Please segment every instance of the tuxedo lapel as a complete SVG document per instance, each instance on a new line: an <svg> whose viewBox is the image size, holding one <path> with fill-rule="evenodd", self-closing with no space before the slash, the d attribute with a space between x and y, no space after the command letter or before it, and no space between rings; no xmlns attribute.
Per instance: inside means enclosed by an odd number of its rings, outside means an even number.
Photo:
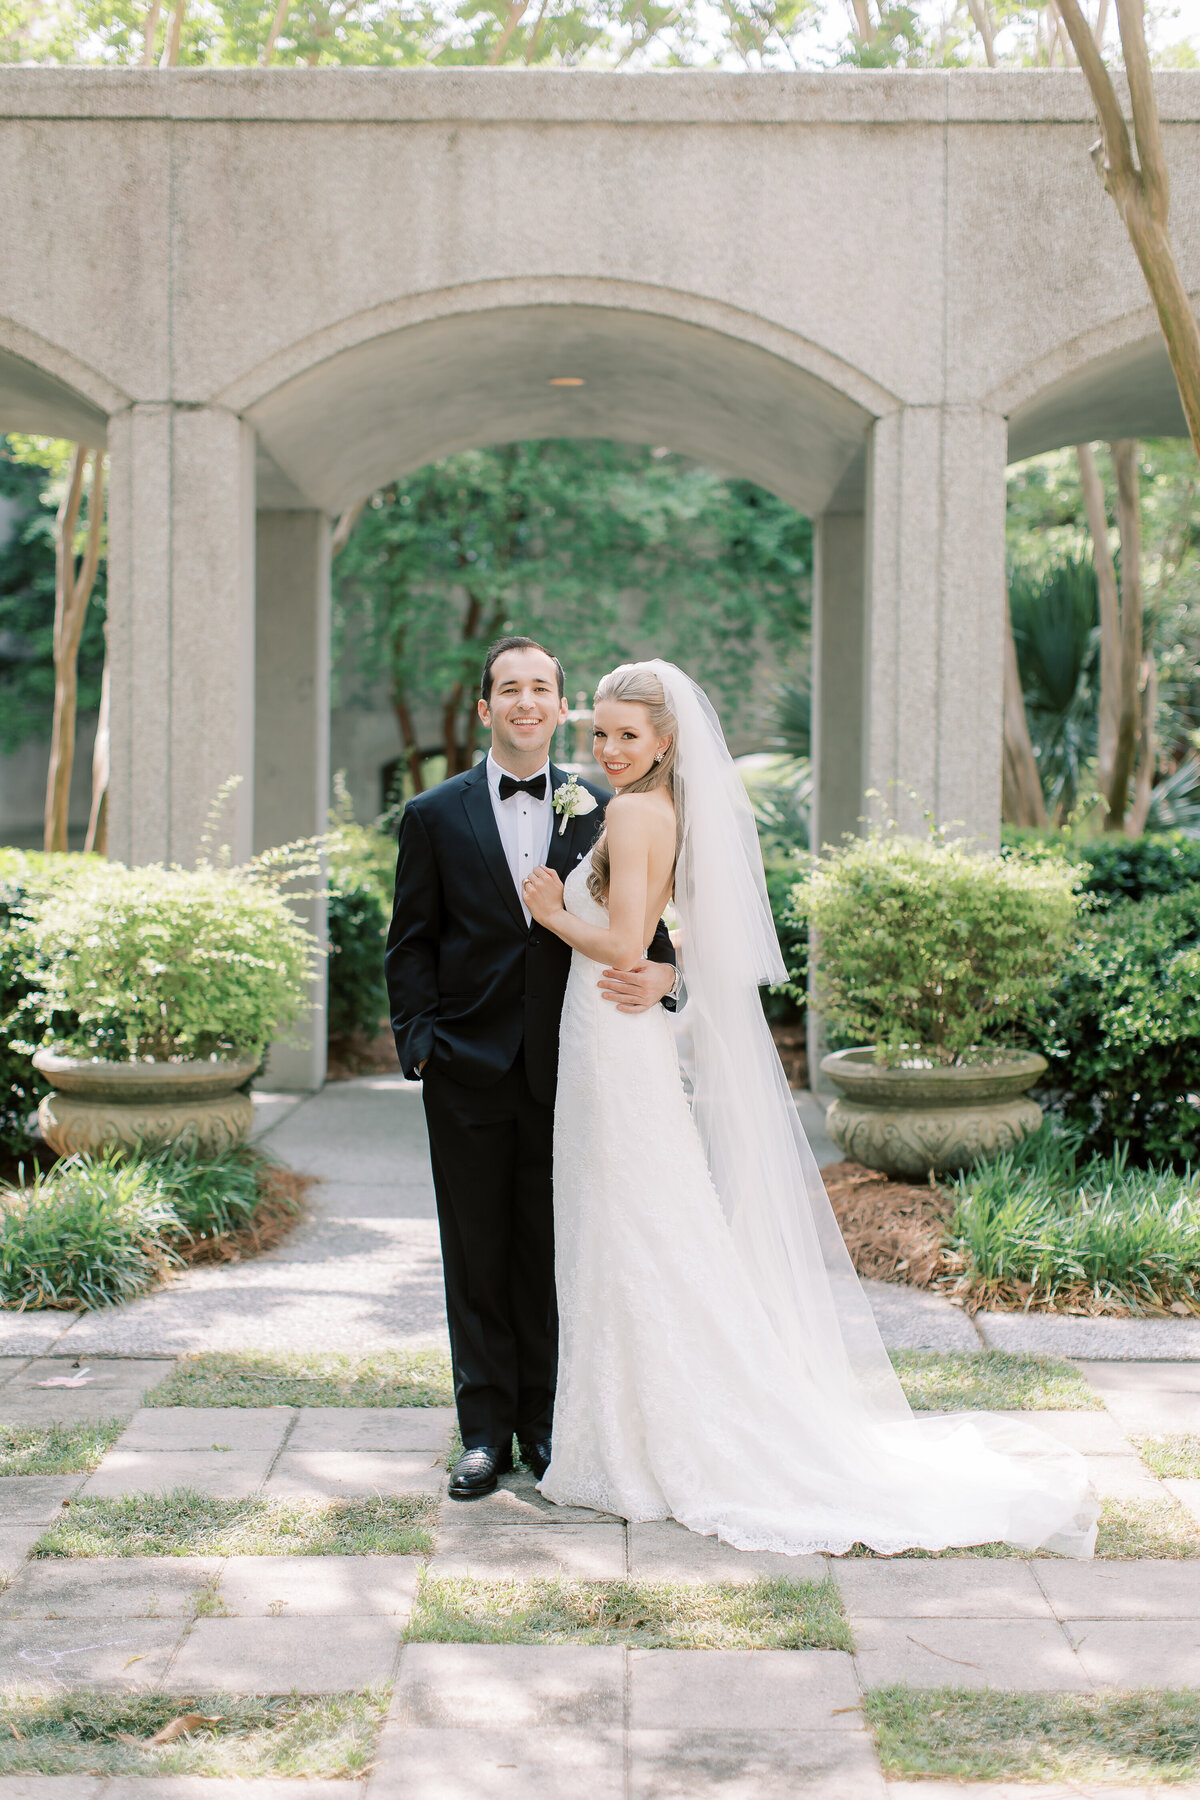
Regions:
<svg viewBox="0 0 1200 1800"><path fill-rule="evenodd" d="M474 767L463 786L462 801L483 859L506 907L522 932L528 929L501 841L493 809L484 760Z"/></svg>
<svg viewBox="0 0 1200 1800"><path fill-rule="evenodd" d="M598 822L594 812L572 818L568 821L565 831L561 830L562 818L555 814L547 860L547 864L564 881L590 846L594 838ZM565 773L551 765L550 776L552 793L569 778Z"/></svg>

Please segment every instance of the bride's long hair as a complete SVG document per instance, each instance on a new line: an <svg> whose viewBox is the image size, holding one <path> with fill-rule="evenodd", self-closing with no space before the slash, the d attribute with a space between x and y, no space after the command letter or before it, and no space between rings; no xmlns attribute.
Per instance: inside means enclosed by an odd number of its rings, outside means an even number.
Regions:
<svg viewBox="0 0 1200 1800"><path fill-rule="evenodd" d="M674 772L677 754L678 726L676 718L667 701L662 680L646 663L620 666L601 679L594 696L594 704L606 701L640 704L647 709L651 730L660 736L669 736L670 742L660 761L653 764L646 775L622 788L621 793L646 792L665 786L674 800ZM610 861L606 833L603 828L593 849L592 866L587 885L594 898L602 904L607 902L610 883Z"/></svg>

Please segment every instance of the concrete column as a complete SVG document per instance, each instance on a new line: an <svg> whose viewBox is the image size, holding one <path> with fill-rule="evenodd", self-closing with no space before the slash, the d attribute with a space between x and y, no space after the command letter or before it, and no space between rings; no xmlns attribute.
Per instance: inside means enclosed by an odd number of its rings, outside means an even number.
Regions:
<svg viewBox="0 0 1200 1800"><path fill-rule="evenodd" d="M813 849L840 842L845 832L857 832L863 809L863 751L865 607L865 525L862 515L825 515L815 522L815 567L812 642L812 741L814 776L811 839Z"/></svg>
<svg viewBox="0 0 1200 1800"><path fill-rule="evenodd" d="M109 839L112 856L133 863L194 860L212 807L223 785L234 775L242 779L222 807L214 844L227 844L236 862L251 852L253 795L254 517L254 442L250 427L223 409L133 406L111 421L108 586L109 651L112 661L113 699Z"/></svg>
<svg viewBox="0 0 1200 1800"><path fill-rule="evenodd" d="M326 829L329 803L330 569L328 519L317 511L261 511L257 517L257 588L255 664L254 845L256 850L316 835ZM296 1034L307 1042L272 1046L262 1085L287 1089L318 1090L325 1078L327 967L323 958L309 995L312 1008ZM322 899L294 903L324 949L327 942L326 904Z"/></svg>
<svg viewBox="0 0 1200 1800"><path fill-rule="evenodd" d="M871 446L867 540L867 688L864 787L881 791L883 809L911 830L921 830L924 809L992 848L999 842L1001 782L1006 430L1004 419L974 407L907 407L876 422Z"/></svg>

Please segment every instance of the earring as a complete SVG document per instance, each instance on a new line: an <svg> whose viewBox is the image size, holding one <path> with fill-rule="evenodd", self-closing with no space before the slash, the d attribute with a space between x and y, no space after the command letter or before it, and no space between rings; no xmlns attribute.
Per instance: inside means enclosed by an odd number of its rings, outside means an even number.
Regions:
<svg viewBox="0 0 1200 1800"><path fill-rule="evenodd" d="M656 764L660 763L663 759L664 752L657 752L654 757L654 761Z"/></svg>

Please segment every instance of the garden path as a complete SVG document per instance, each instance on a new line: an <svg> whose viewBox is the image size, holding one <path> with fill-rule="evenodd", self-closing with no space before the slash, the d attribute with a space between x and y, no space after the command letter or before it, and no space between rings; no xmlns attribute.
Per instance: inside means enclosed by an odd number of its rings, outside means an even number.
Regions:
<svg viewBox="0 0 1200 1800"><path fill-rule="evenodd" d="M316 1096L256 1094L259 1140L291 1167L317 1177L303 1222L276 1249L250 1263L191 1269L152 1296L99 1313L0 1314L0 1353L150 1357L193 1351L369 1350L446 1344L445 1323L436 1218L419 1087L396 1073L329 1084ZM1108 1320L984 1313L972 1321L942 1297L871 1281L867 1288L888 1347L945 1351L991 1348L1099 1360L1200 1358L1200 1320ZM806 1091L796 1101L820 1163L839 1160L841 1153L825 1134L822 1108Z"/></svg>

